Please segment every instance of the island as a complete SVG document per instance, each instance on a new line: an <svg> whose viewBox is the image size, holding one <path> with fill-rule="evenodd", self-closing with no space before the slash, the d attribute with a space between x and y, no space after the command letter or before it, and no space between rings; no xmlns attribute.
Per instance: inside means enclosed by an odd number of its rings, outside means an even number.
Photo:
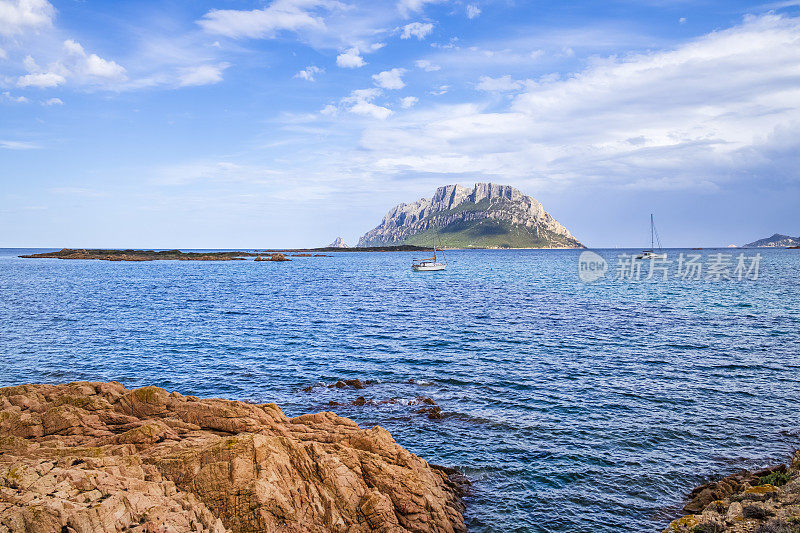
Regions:
<svg viewBox="0 0 800 533"><path fill-rule="evenodd" d="M40 259L45 258L91 260L122 261L145 261L168 260L195 261L221 261L246 260L251 257L266 261L282 261L286 260L284 253L293 253L295 257L327 257L320 252L417 252L430 250L430 248L408 245L382 246L348 248L334 247L306 248L253 251L188 252L184 252L178 249L158 251L151 250L83 249L75 249L65 248L57 251L23 255L18 257ZM266 255L270 257L264 259Z"/></svg>
<svg viewBox="0 0 800 533"><path fill-rule="evenodd" d="M183 260L204 261L220 261L243 260L247 257L258 255L254 253L235 251L213 252L184 252L176 249L159 251L125 249L127 250L103 249L73 249L65 248L58 251L24 255L20 255L21 258L42 258L75 259L121 261Z"/></svg>
<svg viewBox="0 0 800 533"><path fill-rule="evenodd" d="M371 531L454 533L465 532L460 485L447 468L435 467L398 445L387 431L378 426L363 430L353 421L328 411L288 418L275 403L256 404L220 399L203 399L148 386L131 390L116 382L78 382L58 385L22 385L0 389L0 531L129 531L142 533L152 531L192 532L237 533L260 531L306 532L341 531L364 533Z"/></svg>
<svg viewBox="0 0 800 533"><path fill-rule="evenodd" d="M426 246L430 248L435 241L441 248L580 248L584 247L569 231L546 211L540 202L511 186L491 183L477 183L471 188L456 184L439 187L430 198L423 198L409 204L402 203L389 210L379 225L362 236L358 243L358 247L409 245Z"/></svg>

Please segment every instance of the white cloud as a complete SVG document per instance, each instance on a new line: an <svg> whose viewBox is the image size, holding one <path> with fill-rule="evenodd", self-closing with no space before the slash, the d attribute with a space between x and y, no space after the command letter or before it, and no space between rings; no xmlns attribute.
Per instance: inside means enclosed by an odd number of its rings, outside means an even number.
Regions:
<svg viewBox="0 0 800 533"><path fill-rule="evenodd" d="M105 85L111 82L121 82L127 80L125 68L113 61L104 59L93 53L87 53L77 41L67 39L63 42L60 49L52 53L59 55L57 60L49 63L46 68L40 67L31 55L27 55L23 61L23 66L30 74L18 76L16 85L21 88L30 87L48 88L63 85L69 81L79 85Z"/></svg>
<svg viewBox="0 0 800 533"><path fill-rule="evenodd" d="M337 106L332 104L328 104L322 109L320 111L321 114L327 116L334 116L338 114L338 108Z"/></svg>
<svg viewBox="0 0 800 533"><path fill-rule="evenodd" d="M364 66L366 63L363 58L359 54L359 48L353 47L338 55L336 59L336 62L339 67L346 68L358 68Z"/></svg>
<svg viewBox="0 0 800 533"><path fill-rule="evenodd" d="M399 0L397 7L399 11L404 17L408 17L412 13L416 13L422 11L426 4L437 3L446 1L448 0Z"/></svg>
<svg viewBox="0 0 800 533"><path fill-rule="evenodd" d="M476 85L476 89L479 90L489 92L508 92L522 89L524 86L524 82L517 80L513 80L510 75L505 75L505 76L494 78L487 76L482 76L479 83Z"/></svg>
<svg viewBox="0 0 800 533"><path fill-rule="evenodd" d="M313 10L321 8L328 8L338 4L323 0L275 0L268 7L248 11L240 10L212 10L207 13L197 22L206 32L236 38L270 38L275 36L277 32L284 30L295 31L302 29L320 29L325 27L323 18Z"/></svg>
<svg viewBox="0 0 800 533"><path fill-rule="evenodd" d="M402 27L401 39L409 39L413 36L422 41L427 35L431 34L433 27L433 23L427 23L413 22Z"/></svg>
<svg viewBox="0 0 800 533"><path fill-rule="evenodd" d="M55 97L42 102L43 107L44 106L63 105L63 101L59 98Z"/></svg>
<svg viewBox="0 0 800 533"><path fill-rule="evenodd" d="M20 150L37 149L41 147L34 143L29 142L17 141L0 140L0 148L14 150Z"/></svg>
<svg viewBox="0 0 800 533"><path fill-rule="evenodd" d="M449 90L450 87L447 85L441 85L436 89L429 91L429 94L436 96L440 96L446 94Z"/></svg>
<svg viewBox="0 0 800 533"><path fill-rule="evenodd" d="M120 79L125 77L126 69L113 61L103 59L95 54L87 54L81 45L77 42L73 40L65 40L64 47L70 59L65 67L74 74L91 78Z"/></svg>
<svg viewBox="0 0 800 533"><path fill-rule="evenodd" d="M431 61L427 60L415 60L415 66L428 72L439 71L441 67L432 63Z"/></svg>
<svg viewBox="0 0 800 533"><path fill-rule="evenodd" d="M387 108L379 106L369 102L358 102L351 107L349 111L356 114L368 116L383 120L389 117L393 112Z"/></svg>
<svg viewBox="0 0 800 533"><path fill-rule="evenodd" d="M0 49L0 59L7 59L8 57L8 55L5 49L1 48Z"/></svg>
<svg viewBox="0 0 800 533"><path fill-rule="evenodd" d="M14 103L28 103L29 99L24 96L17 96L13 95L8 91L4 91L0 97L0 101L4 101Z"/></svg>
<svg viewBox="0 0 800 533"><path fill-rule="evenodd" d="M594 60L584 69L566 76L545 76L535 81L516 82L510 76L485 80L496 88L510 87L521 91L505 109L488 111L487 104L444 105L409 114L385 124L371 124L362 134L359 163L386 173L484 174L508 181L536 179L554 186L581 182L623 188L714 190L731 180L780 180L800 183L800 85L796 84L800 59L800 18L771 15L748 17L739 26L709 34L672 49Z"/></svg>
<svg viewBox="0 0 800 533"><path fill-rule="evenodd" d="M685 24L687 21L688 20L684 17L682 17L679 19L679 23L681 24Z"/></svg>
<svg viewBox="0 0 800 533"><path fill-rule="evenodd" d="M371 101L382 94L381 89L375 88L368 88L366 89L353 90L349 96L342 99L342 103L354 103L360 101Z"/></svg>
<svg viewBox="0 0 800 533"><path fill-rule="evenodd" d="M38 73L21 76L17 79L17 86L21 88L32 87L37 87L41 88L54 87L65 83L66 79L62 76L55 73L50 72L46 73Z"/></svg>
<svg viewBox="0 0 800 533"><path fill-rule="evenodd" d="M215 84L223 80L222 72L229 67L229 63L220 63L215 65L209 64L183 68L180 70L179 81L179 86L198 86Z"/></svg>
<svg viewBox="0 0 800 533"><path fill-rule="evenodd" d="M372 76L374 83L378 86L385 89L396 90L402 89L405 85L402 79L402 76L405 72L405 70L400 68L394 68L388 71L384 71Z"/></svg>
<svg viewBox="0 0 800 533"><path fill-rule="evenodd" d="M0 0L0 34L10 36L21 34L29 30L36 30L51 26L55 13L54 7L47 0Z"/></svg>
<svg viewBox="0 0 800 533"><path fill-rule="evenodd" d="M408 109L412 107L418 103L418 97L409 96L408 97L404 97L400 99L400 103L402 108L404 109Z"/></svg>
<svg viewBox="0 0 800 533"><path fill-rule="evenodd" d="M315 75L322 73L325 70L315 66L309 66L295 74L294 78L297 78L312 82L316 81Z"/></svg>
<svg viewBox="0 0 800 533"><path fill-rule="evenodd" d="M370 116L382 120L387 118L394 113L390 109L374 104L373 100L382 94L381 89L375 88L353 90L350 95L342 99L341 103L349 112L364 116Z"/></svg>
<svg viewBox="0 0 800 533"><path fill-rule="evenodd" d="M86 73L91 76L95 76L105 78L116 78L124 76L125 69L113 61L101 58L95 54L91 54L86 57Z"/></svg>
<svg viewBox="0 0 800 533"><path fill-rule="evenodd" d="M467 16L469 19L473 19L480 15L481 14L481 10L477 5L473 4L470 4L466 6L466 12Z"/></svg>

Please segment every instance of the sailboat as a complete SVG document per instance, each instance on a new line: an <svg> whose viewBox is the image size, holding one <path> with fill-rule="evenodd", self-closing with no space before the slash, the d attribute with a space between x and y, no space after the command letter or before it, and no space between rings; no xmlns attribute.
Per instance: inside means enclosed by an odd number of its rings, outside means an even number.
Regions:
<svg viewBox="0 0 800 533"><path fill-rule="evenodd" d="M435 240L434 238L433 249L433 256L429 258L419 259L412 259L412 269L415 271L438 271L446 269L446 262L443 251L440 250L443 261L439 262L437 259L435 244Z"/></svg>
<svg viewBox="0 0 800 533"><path fill-rule="evenodd" d="M666 259L667 255L661 251L661 245L659 237L655 227L653 214L650 215L651 229L651 245L650 249L644 250L635 259L645 260ZM656 241L658 244L658 252L655 252L655 248L654 245Z"/></svg>

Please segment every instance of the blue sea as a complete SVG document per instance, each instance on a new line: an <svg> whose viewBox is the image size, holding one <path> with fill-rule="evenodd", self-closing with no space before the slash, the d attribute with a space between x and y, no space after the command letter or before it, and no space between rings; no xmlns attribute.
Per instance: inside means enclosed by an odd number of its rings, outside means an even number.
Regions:
<svg viewBox="0 0 800 533"><path fill-rule="evenodd" d="M412 273L409 253L335 253L330 257L295 258L290 262L118 262L17 258L19 254L43 250L3 249L0 256L0 385L116 379L129 387L153 384L186 394L278 403L289 416L330 409L367 427L379 424L390 431L398 443L433 463L459 468L473 483L465 514L470 531L537 532L660 531L677 515L687 492L700 482L735 470L783 462L800 442L800 250L762 250L758 280L682 280L671 272L669 279L614 280L619 250L599 250L611 268L605 278L586 284L578 278L578 250L471 250L447 252L448 270L434 273ZM430 397L442 407L443 418L431 420L410 403L418 396ZM336 380L355 378L375 381L362 390L327 388ZM672 261L681 253L741 253L727 250L667 250ZM328 406L328 402L348 403L363 395L367 405Z"/></svg>

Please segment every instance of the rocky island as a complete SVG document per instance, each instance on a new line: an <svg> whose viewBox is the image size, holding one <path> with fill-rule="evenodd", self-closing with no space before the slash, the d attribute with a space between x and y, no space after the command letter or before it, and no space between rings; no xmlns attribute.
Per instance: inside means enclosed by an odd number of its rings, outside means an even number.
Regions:
<svg viewBox="0 0 800 533"><path fill-rule="evenodd" d="M465 532L459 488L442 468L435 467L396 444L389 433L379 426L363 430L354 421L326 412L287 418L276 404L255 404L219 399L199 399L152 386L131 390L116 382L102 383L81 382L58 385L23 385L0 389L0 532L80 533L117 531L146 532L368 532Z"/></svg>
<svg viewBox="0 0 800 533"><path fill-rule="evenodd" d="M401 204L391 209L378 226L362 236L358 243L358 247L389 245L420 245L430 247L435 239L438 245L448 248L583 248L582 244L562 225L546 212L540 202L510 186L490 183L477 183L471 189L454 184L438 188L431 199L423 198L411 204Z"/></svg>
<svg viewBox="0 0 800 533"><path fill-rule="evenodd" d="M161 251L128 249L124 250L108 249L70 249L66 248L58 251L18 256L24 258L85 259L116 261L139 261L172 260L219 261L242 260L249 256L257 255L252 253L236 251L214 252L185 252L178 250L165 250Z"/></svg>
<svg viewBox="0 0 800 533"><path fill-rule="evenodd" d="M120 261L146 261L169 260L194 261L221 261L244 260L250 257L255 257L254 261L271 261L275 262L288 261L284 253L293 253L298 257L327 257L316 252L403 252L426 251L431 248L408 245L394 246L355 247L351 248L341 246L317 248L305 248L274 250L265 250L260 252L236 251L214 252L185 252L178 250L168 250L160 251L146 250L86 249L62 249L58 251L23 255L18 256L21 258L48 259L48 258L65 259Z"/></svg>

